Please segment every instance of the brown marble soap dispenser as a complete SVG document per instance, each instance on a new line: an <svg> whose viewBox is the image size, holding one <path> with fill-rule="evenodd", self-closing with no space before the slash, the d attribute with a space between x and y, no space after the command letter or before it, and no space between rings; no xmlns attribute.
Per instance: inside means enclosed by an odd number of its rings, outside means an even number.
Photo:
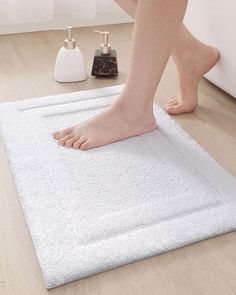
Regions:
<svg viewBox="0 0 236 295"><path fill-rule="evenodd" d="M93 64L91 76L101 77L113 77L118 75L117 57L116 50L112 49L111 50L111 45L109 43L109 32L105 31L101 32L102 31L93 31L96 33L102 34L103 36L103 42L100 46L100 49L96 49Z"/></svg>

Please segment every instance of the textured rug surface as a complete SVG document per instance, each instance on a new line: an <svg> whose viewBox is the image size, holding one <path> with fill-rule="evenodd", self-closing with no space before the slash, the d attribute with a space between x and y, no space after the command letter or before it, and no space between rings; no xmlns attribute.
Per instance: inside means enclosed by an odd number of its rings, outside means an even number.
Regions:
<svg viewBox="0 0 236 295"><path fill-rule="evenodd" d="M53 131L81 122L103 110L111 104L122 89L123 85L56 96L39 98L0 105L0 120L1 132L22 206L32 238L45 282L46 288L52 288L85 277L192 243L231 231L236 230L236 181L192 139L166 114L155 105L155 114L159 127L153 132L99 148L87 151L68 149L58 145L52 137Z"/></svg>

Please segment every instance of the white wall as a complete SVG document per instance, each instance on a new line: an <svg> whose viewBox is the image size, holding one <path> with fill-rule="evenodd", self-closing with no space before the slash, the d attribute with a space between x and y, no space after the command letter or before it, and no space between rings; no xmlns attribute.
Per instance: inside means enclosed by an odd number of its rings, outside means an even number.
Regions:
<svg viewBox="0 0 236 295"><path fill-rule="evenodd" d="M74 27L80 27L98 25L111 24L122 23L133 22L133 19L128 16L123 10L121 10L115 2L111 0L97 0L97 12L95 18L91 19L79 19L67 16L56 16L53 21L37 23L31 23L14 25L6 26L0 26L0 35L6 34L10 34L24 32L42 31L51 29L64 27L70 25Z"/></svg>

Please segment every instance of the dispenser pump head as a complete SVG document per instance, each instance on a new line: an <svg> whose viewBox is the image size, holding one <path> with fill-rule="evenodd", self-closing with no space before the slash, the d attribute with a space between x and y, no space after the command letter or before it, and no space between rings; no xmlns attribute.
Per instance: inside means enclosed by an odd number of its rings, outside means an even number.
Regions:
<svg viewBox="0 0 236 295"><path fill-rule="evenodd" d="M109 43L109 32L105 31L93 31L96 33L102 34L103 36L103 42L100 46L101 53L107 55L105 54L110 54L111 52L111 45Z"/></svg>
<svg viewBox="0 0 236 295"><path fill-rule="evenodd" d="M76 48L76 43L75 39L72 38L72 27L66 27L66 31L67 37L64 41L64 45L66 49L70 50Z"/></svg>

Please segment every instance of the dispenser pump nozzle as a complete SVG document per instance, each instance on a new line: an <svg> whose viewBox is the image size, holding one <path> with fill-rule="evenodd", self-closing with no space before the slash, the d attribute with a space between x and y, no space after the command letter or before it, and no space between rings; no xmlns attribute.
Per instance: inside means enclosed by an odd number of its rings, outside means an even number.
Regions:
<svg viewBox="0 0 236 295"><path fill-rule="evenodd" d="M66 27L66 31L67 37L64 41L64 44L65 48L70 50L76 48L76 42L72 37L72 27Z"/></svg>
<svg viewBox="0 0 236 295"><path fill-rule="evenodd" d="M107 31L93 31L96 33L102 34L103 36L103 42L100 46L101 53L104 54L110 54L111 52L111 45L109 43L109 32Z"/></svg>

